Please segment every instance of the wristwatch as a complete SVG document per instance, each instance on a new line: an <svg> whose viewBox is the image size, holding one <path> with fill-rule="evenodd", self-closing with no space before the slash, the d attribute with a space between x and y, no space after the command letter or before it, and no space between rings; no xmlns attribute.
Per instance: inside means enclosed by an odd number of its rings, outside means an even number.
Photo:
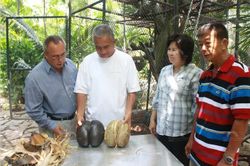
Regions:
<svg viewBox="0 0 250 166"><path fill-rule="evenodd" d="M231 165L233 164L234 160L234 158L230 156L229 156L224 153L223 158L226 164Z"/></svg>

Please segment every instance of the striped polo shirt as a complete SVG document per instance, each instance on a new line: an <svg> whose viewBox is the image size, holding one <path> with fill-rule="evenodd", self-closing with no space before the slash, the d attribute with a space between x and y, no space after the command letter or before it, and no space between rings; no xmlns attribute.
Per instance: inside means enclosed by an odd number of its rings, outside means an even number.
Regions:
<svg viewBox="0 0 250 166"><path fill-rule="evenodd" d="M202 73L200 80L200 84L197 95L198 113L193 144L190 157L192 161L198 165L216 165L222 157L227 147L230 138L231 130L234 120L235 119L250 119L250 75L249 68L245 65L235 60L234 56L231 55L217 71L217 73L213 73L213 65L211 65L209 69ZM235 157L236 162L233 164L237 166L238 153Z"/></svg>

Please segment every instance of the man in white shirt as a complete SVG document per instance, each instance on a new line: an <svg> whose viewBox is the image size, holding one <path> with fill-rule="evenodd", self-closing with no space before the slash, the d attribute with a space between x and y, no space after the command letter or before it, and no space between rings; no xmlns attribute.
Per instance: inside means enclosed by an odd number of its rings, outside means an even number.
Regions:
<svg viewBox="0 0 250 166"><path fill-rule="evenodd" d="M120 51L115 48L115 38L112 30L107 24L100 24L93 31L93 41L95 45L96 51L85 57L83 61L80 65L74 92L77 93L77 122L78 126L81 126L84 120L100 120L104 124L105 128L110 121L121 119L125 123L131 124L131 118L132 110L136 97L136 92L140 90L138 75L135 65L131 56L125 53Z"/></svg>

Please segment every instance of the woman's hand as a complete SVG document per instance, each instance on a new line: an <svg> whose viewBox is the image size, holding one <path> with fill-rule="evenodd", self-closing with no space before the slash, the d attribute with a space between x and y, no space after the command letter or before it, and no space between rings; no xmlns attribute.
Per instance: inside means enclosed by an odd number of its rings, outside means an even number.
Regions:
<svg viewBox="0 0 250 166"><path fill-rule="evenodd" d="M155 136L156 132L156 124L155 120L151 120L149 125L149 129L152 135L153 133Z"/></svg>
<svg viewBox="0 0 250 166"><path fill-rule="evenodd" d="M157 121L156 123L157 115L157 114L155 110L152 110L151 116L150 119L149 129L151 133L152 134L156 134L156 129Z"/></svg>

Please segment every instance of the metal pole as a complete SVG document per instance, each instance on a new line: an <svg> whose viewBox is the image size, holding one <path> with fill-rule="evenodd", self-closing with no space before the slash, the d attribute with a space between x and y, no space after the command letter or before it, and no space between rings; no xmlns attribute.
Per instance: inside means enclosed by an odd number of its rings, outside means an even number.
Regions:
<svg viewBox="0 0 250 166"><path fill-rule="evenodd" d="M10 64L9 45L9 18L6 18L6 53L7 59L6 57L7 63L7 68L8 84L8 91L9 103L10 115L10 119L14 118L13 117L12 110L12 105L11 90L12 86L11 81L11 77Z"/></svg>
<svg viewBox="0 0 250 166"><path fill-rule="evenodd" d="M123 25L123 51L127 52L125 51L127 51L126 48L126 27L125 14L125 2L123 5L123 22L124 20Z"/></svg>
<svg viewBox="0 0 250 166"><path fill-rule="evenodd" d="M151 78L151 71L149 66L148 75L148 83L147 96L146 107L146 111L148 111L149 100L150 94Z"/></svg>
<svg viewBox="0 0 250 166"><path fill-rule="evenodd" d="M17 11L18 9L17 14L19 17L20 13L20 0L17 0L17 9L18 7Z"/></svg>
<svg viewBox="0 0 250 166"><path fill-rule="evenodd" d="M72 12L71 14L72 10L71 5L71 0L69 0L69 5L68 3L69 10L68 17L66 19L66 35L67 43L68 57L71 58L71 16Z"/></svg>
<svg viewBox="0 0 250 166"><path fill-rule="evenodd" d="M102 20L104 24L106 21L106 0L103 0L103 15Z"/></svg>
<svg viewBox="0 0 250 166"><path fill-rule="evenodd" d="M86 9L91 8L91 7L96 5L97 4L102 2L102 0L100 0L98 1L93 3L84 7L85 8L82 8L79 10L72 12L71 15L73 15L82 11Z"/></svg>
<svg viewBox="0 0 250 166"><path fill-rule="evenodd" d="M238 47L239 43L239 26L240 12L240 4L239 0L237 0L237 6L236 10L237 8L236 13L236 27L235 42L235 58L238 59L238 53L239 45Z"/></svg>

